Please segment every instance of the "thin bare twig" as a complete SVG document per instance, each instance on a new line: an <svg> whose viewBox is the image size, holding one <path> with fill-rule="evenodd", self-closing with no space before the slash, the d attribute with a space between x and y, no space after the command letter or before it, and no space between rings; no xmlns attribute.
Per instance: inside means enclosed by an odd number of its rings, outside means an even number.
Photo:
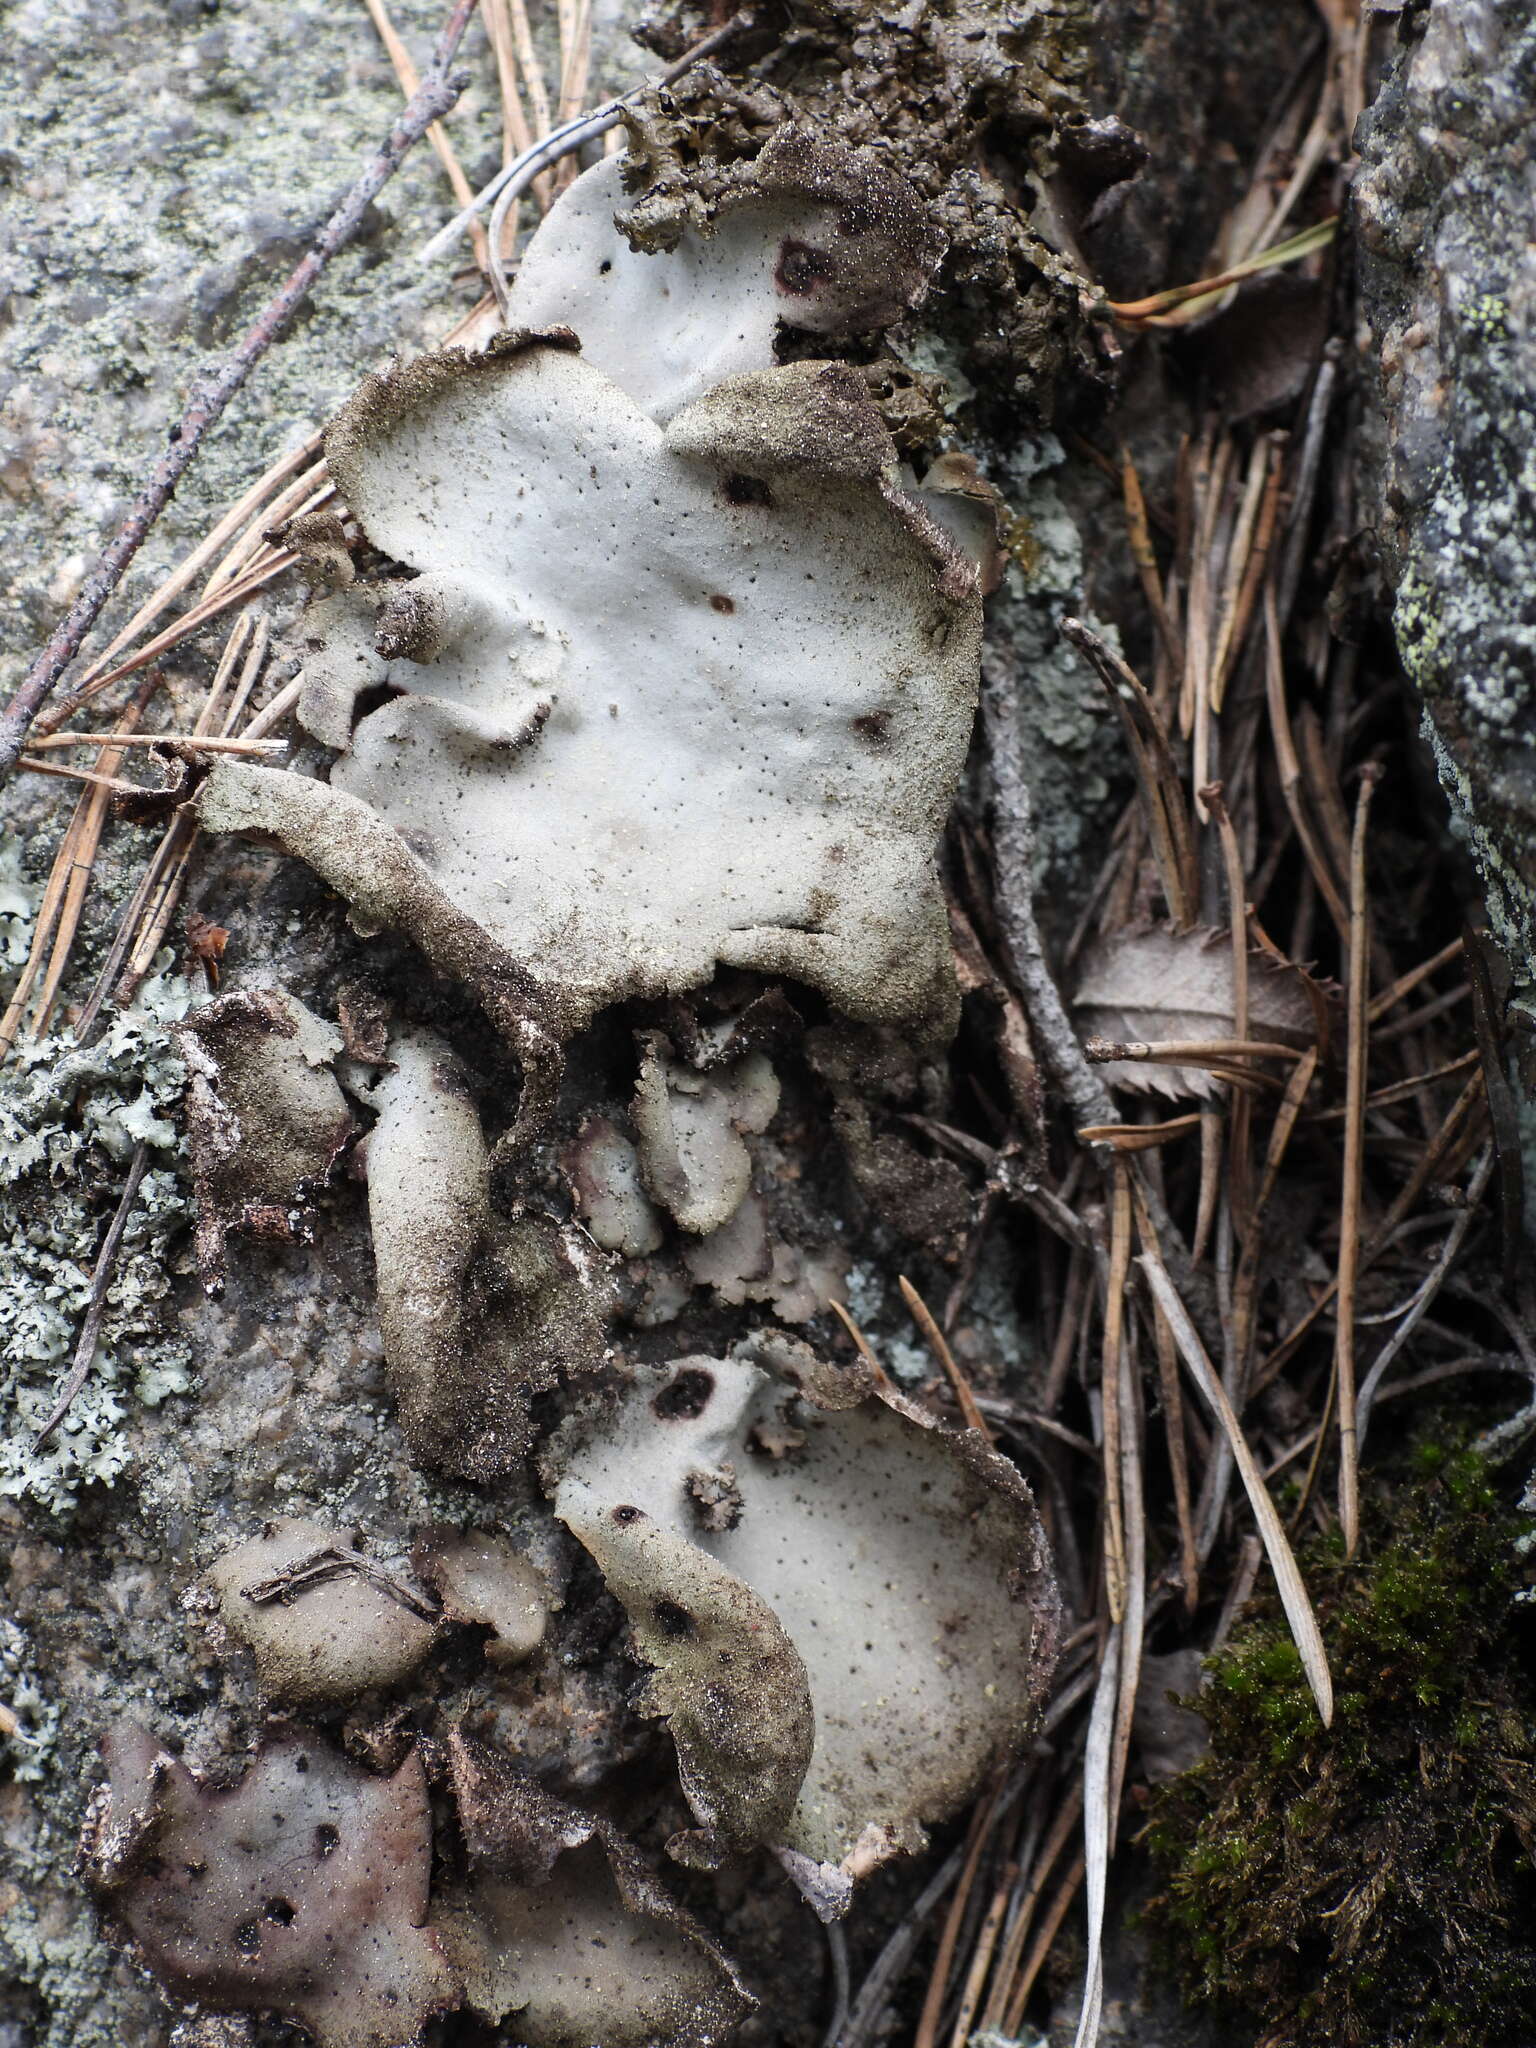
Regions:
<svg viewBox="0 0 1536 2048"><path fill-rule="evenodd" d="M88 1305L71 1369L52 1409L33 1440L33 1452L40 1450L66 1415L86 1379L95 1357L107 1308L107 1299L123 1237L148 1163L148 1144L142 1140L135 1148L122 1195L97 1258Z"/></svg>
<svg viewBox="0 0 1536 2048"><path fill-rule="evenodd" d="M1033 806L1024 765L1016 670L1009 656L992 649L984 657L983 711L994 791L993 847L997 873L997 915L1013 976L1023 995L1032 1028L1052 1079L1080 1124L1104 1124L1116 1121L1112 1100L1105 1085L1093 1074L1074 1031L1047 959L1034 908L1034 841Z"/></svg>
<svg viewBox="0 0 1536 2048"><path fill-rule="evenodd" d="M32 721L73 660L90 629L167 504L210 429L245 382L252 368L283 331L331 259L356 234L372 201L431 122L455 104L468 77L447 75L476 0L455 0L424 85L399 117L378 151L285 284L217 370L202 379L129 514L92 569L66 619L57 628L0 719L0 779L14 768Z"/></svg>
<svg viewBox="0 0 1536 2048"><path fill-rule="evenodd" d="M1368 1014L1370 951L1365 851L1369 808L1380 770L1368 763L1361 780L1352 835L1350 882L1350 938L1348 960L1348 1038L1343 1173L1334 1364L1340 1441L1339 1510L1346 1556L1353 1556L1359 1536L1358 1452L1354 1357L1354 1320L1361 1245L1360 1229L1369 1025Z"/></svg>
<svg viewBox="0 0 1536 2048"><path fill-rule="evenodd" d="M1487 1147L1479 1161L1465 1194L1465 1206L1456 1216L1433 1266L1422 1282L1396 1330L1382 1348L1360 1388L1357 1403L1357 1442L1362 1451L1372 1408L1385 1374L1411 1339L1449 1275L1475 1219L1496 1163L1496 1147Z"/></svg>

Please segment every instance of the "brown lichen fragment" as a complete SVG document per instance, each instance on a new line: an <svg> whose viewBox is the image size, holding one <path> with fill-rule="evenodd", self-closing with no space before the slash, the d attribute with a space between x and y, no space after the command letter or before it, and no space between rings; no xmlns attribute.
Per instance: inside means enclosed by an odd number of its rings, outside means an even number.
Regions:
<svg viewBox="0 0 1536 2048"><path fill-rule="evenodd" d="M723 1533L736 1527L744 1510L734 1465L726 1461L716 1469L696 1469L688 1475L687 1487L694 1504L698 1526L711 1533Z"/></svg>
<svg viewBox="0 0 1536 2048"><path fill-rule="evenodd" d="M502 1217L491 1204L489 1153L464 1072L443 1043L425 1031L399 1030L390 1035L391 1063L370 1094L379 1115L368 1146L369 1210L374 1242L380 1319L390 1383L403 1427L416 1457L479 1482L515 1469L530 1442L529 1399L567 1377L595 1371L606 1355L602 1320L608 1288L580 1235L536 1216Z"/></svg>
<svg viewBox="0 0 1536 2048"><path fill-rule="evenodd" d="M752 1163L744 1135L764 1132L779 1106L779 1085L765 1056L755 1052L703 1074L669 1056L671 1048L661 1034L645 1034L641 1040L641 1065L633 1108L641 1170L650 1194L668 1209L683 1230L697 1237L719 1229L735 1214L750 1187Z"/></svg>
<svg viewBox="0 0 1536 2048"><path fill-rule="evenodd" d="M346 1701L371 1690L399 1685L414 1674L430 1651L437 1633L419 1594L376 1567L358 1549L356 1531L283 1516L269 1523L258 1536L225 1552L210 1570L225 1626L252 1649L262 1690L272 1698L298 1705Z"/></svg>
<svg viewBox="0 0 1536 2048"><path fill-rule="evenodd" d="M415 1751L391 1778L372 1778L319 1739L287 1733L263 1744L239 1783L226 1791L198 1779L134 1723L119 1723L103 1741L110 1783L93 1804L82 1849L85 1872L117 1937L144 1961L170 1996L226 2011L269 2013L303 2024L322 2048L398 2048L419 2042L426 2019L459 2004L461 1989L436 1937L426 1926L432 1833L425 1778Z"/></svg>
<svg viewBox="0 0 1536 2048"><path fill-rule="evenodd" d="M788 136L836 137L844 159L877 154L885 175L912 190L947 254L929 290L924 316L954 332L972 380L1049 405L1050 388L1068 362L1099 368L1087 314L1087 282L1074 266L1055 162L1061 138L1084 125L1094 10L1088 0L1055 0L1025 9L991 0L897 11L868 0L786 0L737 37L713 64L642 100L629 124L631 206L620 222L643 247L665 247L685 231L704 233L754 181L757 166ZM655 0L638 35L670 60L705 32L710 16L697 0ZM784 319L796 324L792 298Z"/></svg>
<svg viewBox="0 0 1536 2048"><path fill-rule="evenodd" d="M448 1741L448 1773L470 1862L470 1877L441 1915L444 1938L464 1974L469 2003L494 2021L516 2015L516 2037L530 2048L642 2048L712 2048L755 2003L735 1969L695 1919L671 1899L634 1848L609 1823L550 1795L485 1745L455 1733Z"/></svg>
<svg viewBox="0 0 1536 2048"><path fill-rule="evenodd" d="M419 1540L412 1555L417 1570L439 1595L445 1620L489 1630L485 1654L493 1665L513 1665L533 1657L543 1643L551 1605L550 1590L542 1574L505 1538L481 1530L464 1534L442 1529Z"/></svg>
<svg viewBox="0 0 1536 2048"><path fill-rule="evenodd" d="M1062 1608L1030 1492L1017 1470L972 1432L952 1433L863 1374L826 1365L795 1339L767 1332L727 1359L692 1358L642 1373L606 1414L569 1427L548 1461L558 1514L593 1554L629 1614L678 1746L684 1789L705 1825L762 1758L744 1749L756 1722L716 1725L704 1741L685 1716L708 1676L694 1661L699 1635L675 1623L674 1607L690 1617L705 1585L710 1611L756 1628L778 1674L797 1664L807 1689L813 1749L787 1813L781 1800L734 1812L735 1829L788 1853L798 1880L823 1910L838 1911L853 1883L888 1856L920 1847L926 1827L958 1811L991 1769L1029 1740L1051 1678ZM700 1525L694 1475L730 1463L742 1511L725 1526Z"/></svg>
<svg viewBox="0 0 1536 2048"><path fill-rule="evenodd" d="M781 1840L813 1752L816 1727L805 1665L774 1614L755 1591L685 1534L661 1524L624 1494L568 1476L556 1495L556 1513L600 1565L609 1588L626 1608L637 1653L651 1669L642 1700L643 1710L666 1721L678 1753L681 1784L702 1830L674 1841L673 1853L688 1861L712 1866L729 1847ZM661 1422L663 1431L685 1427L681 1419Z"/></svg>
<svg viewBox="0 0 1536 2048"><path fill-rule="evenodd" d="M214 1294L224 1286L225 1237L231 1230L300 1242L310 1236L313 1196L328 1179L353 1130L353 1120L330 1064L343 1045L340 1036L283 989L234 990L190 1015L177 1032L189 1072L187 1113L193 1177L198 1199L197 1252L204 1286Z"/></svg>
<svg viewBox="0 0 1536 2048"><path fill-rule="evenodd" d="M969 1181L954 1161L922 1153L901 1134L876 1120L879 1109L903 1111L925 1107L930 1078L910 1047L890 1032L865 1032L842 1027L819 1027L807 1035L807 1049L813 1069L827 1085L833 1098L832 1122L855 1184L881 1221L905 1239L948 1261L956 1257L974 1209Z"/></svg>
<svg viewBox="0 0 1536 2048"><path fill-rule="evenodd" d="M344 589L353 583L356 573L351 552L351 542L340 514L333 509L323 508L294 518L265 536L270 542L293 549L313 578L331 589Z"/></svg>

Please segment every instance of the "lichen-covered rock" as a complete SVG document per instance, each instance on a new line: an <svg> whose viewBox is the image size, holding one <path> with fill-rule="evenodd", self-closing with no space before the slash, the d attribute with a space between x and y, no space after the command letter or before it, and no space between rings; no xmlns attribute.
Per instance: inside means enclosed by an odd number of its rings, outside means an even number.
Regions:
<svg viewBox="0 0 1536 2048"><path fill-rule="evenodd" d="M187 1076L174 1028L189 1001L185 982L164 973L147 983L136 1006L113 1016L106 1031L88 1048L63 1033L14 1048L0 1081L0 1404L8 1429L0 1438L0 1495L39 1502L58 1515L73 1510L84 1487L115 1482L130 1463L125 1423L135 1398L151 1406L191 1385L191 1350L174 1311L176 1251L192 1214L192 1192L178 1161L178 1112ZM136 1149L142 1142L149 1162L129 1216L92 1373L58 1428L41 1447L33 1441L58 1399L91 1297L93 1267Z"/></svg>
<svg viewBox="0 0 1536 2048"><path fill-rule="evenodd" d="M1482 874L1494 934L1512 965L1519 1004L1536 1014L1536 619L1529 594L1536 583L1536 459L1530 422L1536 405L1536 248L1530 233L1531 180L1536 173L1536 20L1523 0L1433 0L1402 15L1398 60L1360 132L1362 167L1352 200L1369 343L1385 437L1377 517L1396 596L1394 617L1403 662L1420 698L1441 781Z"/></svg>
<svg viewBox="0 0 1536 2048"><path fill-rule="evenodd" d="M695 1919L674 1901L612 1823L553 1797L534 1780L512 1771L492 1749L456 1734L448 1741L449 1775L468 1853L470 1876L436 1915L445 1945L463 1974L468 2002L492 2020L514 2019L516 2040L538 2048L712 2048L755 2003L734 1967Z"/></svg>
<svg viewBox="0 0 1536 2048"><path fill-rule="evenodd" d="M549 1458L557 1513L592 1553L627 1611L640 1654L652 1668L650 1709L666 1717L678 1749L684 1789L710 1839L678 1845L690 1860L744 1838L769 1842L809 1866L815 1895L845 1902L849 1885L891 1855L920 1845L924 1827L953 1813L992 1766L1028 1738L1054 1662L1060 1607L1029 1490L1013 1467L970 1433L955 1435L863 1374L828 1367L794 1339L757 1339L731 1360L692 1358L640 1373L607 1414L571 1428Z"/></svg>
<svg viewBox="0 0 1536 2048"><path fill-rule="evenodd" d="M357 1533L294 1517L274 1519L259 1535L225 1552L210 1570L224 1625L252 1649L262 1690L276 1700L300 1705L346 1701L371 1690L399 1685L418 1671L438 1634L418 1593L371 1564L357 1549Z"/></svg>
<svg viewBox="0 0 1536 2048"><path fill-rule="evenodd" d="M201 1781L136 1724L120 1723L104 1739L111 1781L92 1812L83 1847L85 1870L110 1922L171 1995L220 2010L274 2013L303 2023L321 2048L397 2048L418 2042L427 2017L459 2003L459 1986L435 1936L425 1929L432 1832L425 1777L415 1750L391 1778L373 1778L313 1736L282 1735L265 1744L236 1786L224 1790Z"/></svg>
<svg viewBox="0 0 1536 2048"><path fill-rule="evenodd" d="M224 1240L232 1229L270 1240L299 1241L309 1236L313 1197L332 1173L355 1125L331 1064L342 1049L342 1037L285 990L273 988L235 990L191 1013L178 1034L189 1074L187 1116L193 1175L199 1201L198 1254L205 1285L215 1292L224 1284Z"/></svg>

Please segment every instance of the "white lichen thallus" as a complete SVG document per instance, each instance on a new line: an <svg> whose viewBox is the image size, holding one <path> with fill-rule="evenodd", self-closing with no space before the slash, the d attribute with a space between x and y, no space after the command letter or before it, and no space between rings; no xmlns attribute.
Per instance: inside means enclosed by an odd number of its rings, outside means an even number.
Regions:
<svg viewBox="0 0 1536 2048"><path fill-rule="evenodd" d="M420 251L423 264L435 261L487 206L491 206L488 276L503 319L509 311L509 287L501 252L506 222L513 206L545 170L619 125L627 108L647 92L672 83L734 36L752 17L743 10L699 42L666 70L590 111L567 120L502 167L473 200L429 240Z"/></svg>

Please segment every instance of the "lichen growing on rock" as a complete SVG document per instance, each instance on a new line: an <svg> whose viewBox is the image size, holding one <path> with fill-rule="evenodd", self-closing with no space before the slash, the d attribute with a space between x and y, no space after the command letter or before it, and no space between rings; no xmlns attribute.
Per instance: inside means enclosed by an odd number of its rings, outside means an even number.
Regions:
<svg viewBox="0 0 1536 2048"><path fill-rule="evenodd" d="M191 1217L190 1193L180 1165L177 1114L186 1074L172 1028L190 999L185 983L164 972L146 985L135 1008L115 1014L95 1045L80 1048L67 1033L18 1046L0 1076L0 1398L7 1425L0 1442L0 1493L30 1495L60 1514L74 1506L84 1486L117 1480L129 1457L120 1427L130 1398L155 1403L191 1385L189 1350L174 1317L175 1254ZM142 1142L150 1160L125 1230L97 1356L87 1383L48 1443L35 1450L32 1439L48 1416L71 1361L91 1294L91 1275L103 1232L121 1194L131 1158Z"/></svg>
<svg viewBox="0 0 1536 2048"><path fill-rule="evenodd" d="M252 1650L262 1691L276 1701L303 1706L350 1701L366 1691L401 1685L415 1674L436 1640L437 1630L420 1592L370 1562L358 1549L357 1531L331 1528L303 1517L282 1517L224 1553L210 1571L224 1626Z"/></svg>
<svg viewBox="0 0 1536 2048"><path fill-rule="evenodd" d="M1536 1955L1528 1936L1536 1906L1536 1695L1516 1640L1528 1624L1511 1604L1520 1584L1514 1539L1525 1523L1506 1509L1491 1473L1473 1453L1426 1442L1391 1495L1379 1481L1362 1558L1348 1565L1336 1540L1302 1559L1327 1638L1338 1703L1332 1730L1319 1728L1295 1650L1274 1612L1246 1625L1211 1666L1196 1704L1211 1731L1208 1757L1156 1794L1149 1841L1163 1881L1148 1922L1190 1996L1233 2024L1254 2023L1274 2048L1502 2048L1526 2036L1536 1991Z"/></svg>
<svg viewBox="0 0 1536 2048"><path fill-rule="evenodd" d="M606 1281L581 1234L536 1215L502 1216L491 1201L490 1154L463 1068L440 1038L424 1030L400 1029L390 1033L390 1056L370 1085L355 1083L379 1114L368 1141L369 1212L376 1260L380 1322L401 1424L418 1459L484 1482L518 1467L532 1439L531 1397L596 1370L605 1356Z"/></svg>
<svg viewBox="0 0 1536 2048"><path fill-rule="evenodd" d="M311 1233L312 1199L331 1174L355 1125L331 1066L342 1047L342 1037L284 989L238 989L194 1011L180 1029L179 1043L190 1074L186 1118L199 1209L198 1252L205 1285L216 1292L224 1283L224 1239L231 1229L277 1241L305 1240Z"/></svg>
<svg viewBox="0 0 1536 2048"><path fill-rule="evenodd" d="M442 1939L463 1975L467 2002L492 2020L511 2020L525 2048L656 2048L712 2048L755 2003L736 1969L694 1917L678 1905L612 1823L553 1796L534 1780L512 1771L495 1751L456 1732L447 1743L448 1769L469 1866L463 1883L447 1893L436 1915Z"/></svg>
<svg viewBox="0 0 1536 2048"><path fill-rule="evenodd" d="M87 1830L83 1851L87 1874L121 1939L134 1945L169 1991L217 2012L275 2012L302 2022L320 2048L392 2048L419 2041L425 2019L458 2003L458 1985L437 1938L425 1928L431 1855L431 1817L420 1755L413 1749L391 1778L374 1778L314 1736L282 1734L265 1743L237 1785L225 1789L199 1780L140 1727L125 1723L110 1731L105 1744L112 1777Z"/></svg>
<svg viewBox="0 0 1536 2048"><path fill-rule="evenodd" d="M821 1905L845 1906L853 1883L891 1856L920 1847L926 1826L952 1814L991 1766L1026 1739L1053 1668L1060 1612L1029 1490L1012 1466L969 1433L953 1434L861 1372L830 1368L798 1341L774 1332L748 1342L737 1359L688 1358L640 1375L607 1415L571 1425L548 1459L557 1513L592 1553L628 1613L639 1653L652 1668L648 1710L665 1718L677 1746L684 1789L705 1832L677 1845L688 1861L715 1861L728 1848L759 1840L789 1853Z"/></svg>
<svg viewBox="0 0 1536 2048"><path fill-rule="evenodd" d="M1051 0L1024 8L985 0L893 11L866 0L789 0L765 10L726 58L740 84L722 95L706 73L648 100L631 124L632 144L645 166L625 227L647 247L667 246L713 213L786 115L857 145L870 145L915 188L949 247L938 285L965 340L968 369L1005 396L1048 407L1051 380L1071 359L1091 360L1081 321L1080 277L1049 226L1051 206L1030 207L1051 184L1059 132L1087 121L1085 91L1093 11L1087 0ZM712 17L702 0L657 0L638 32L652 49L673 58L704 33ZM1020 206L999 177L984 138L1006 135L1009 171L1027 195Z"/></svg>

